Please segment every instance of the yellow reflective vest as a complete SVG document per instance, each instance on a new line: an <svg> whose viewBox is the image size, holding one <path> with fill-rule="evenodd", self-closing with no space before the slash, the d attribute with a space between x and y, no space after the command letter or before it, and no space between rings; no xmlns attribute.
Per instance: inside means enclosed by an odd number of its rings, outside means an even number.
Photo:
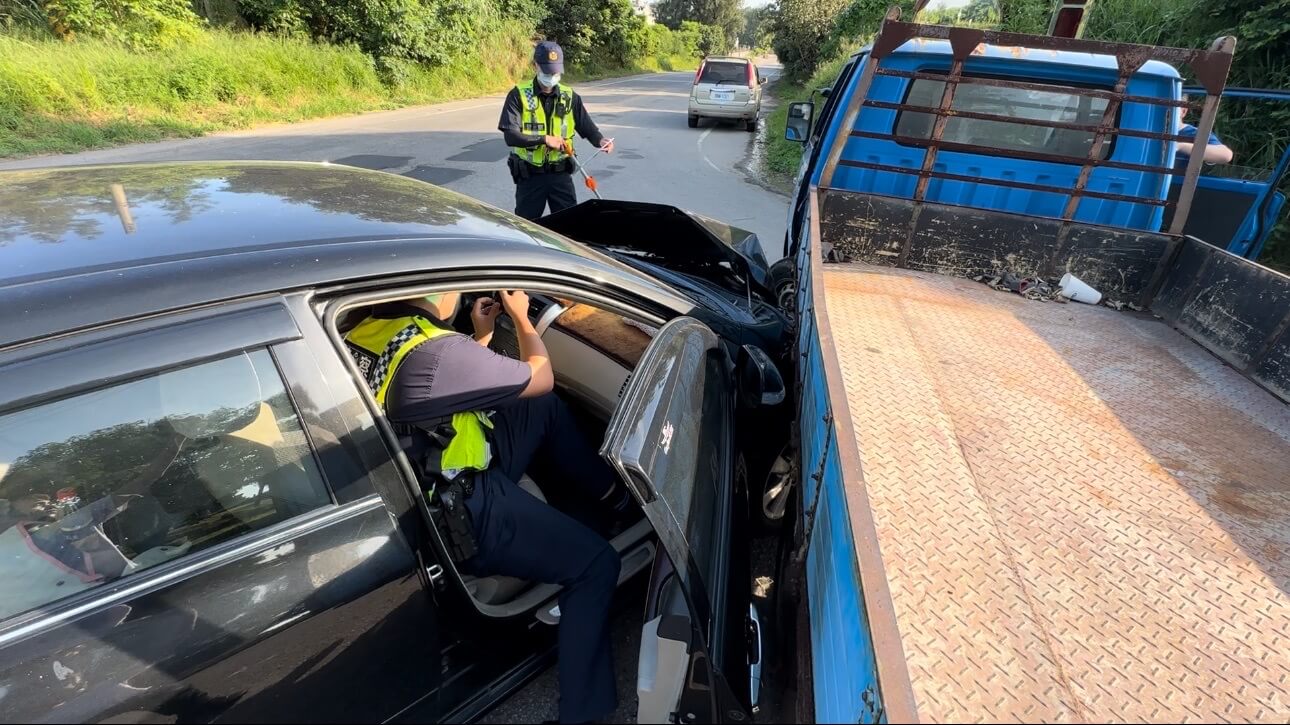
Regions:
<svg viewBox="0 0 1290 725"><path fill-rule="evenodd" d="M540 97L535 78L526 83L515 86L521 101L521 133L528 135L557 136L571 142L575 134L573 111L573 90L564 86L557 86L558 97L553 107L552 119L548 119ZM568 157L563 151L552 150L543 144L532 148L512 148L513 153L529 163L538 166L562 161Z"/></svg>
<svg viewBox="0 0 1290 725"><path fill-rule="evenodd" d="M435 338L457 333L438 327L423 317L406 316L390 319L367 318L344 337L348 347L378 404L385 407L390 385L401 363L414 348ZM491 449L484 429L492 429L491 419L483 411L457 412L438 431L428 431L442 450L439 460L439 472L450 481L463 471L487 469L491 461Z"/></svg>

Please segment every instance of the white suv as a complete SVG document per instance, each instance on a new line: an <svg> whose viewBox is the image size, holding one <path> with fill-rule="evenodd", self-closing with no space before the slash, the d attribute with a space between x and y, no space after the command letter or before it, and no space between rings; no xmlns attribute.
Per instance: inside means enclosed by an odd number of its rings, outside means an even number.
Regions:
<svg viewBox="0 0 1290 725"><path fill-rule="evenodd" d="M697 127L700 117L743 121L748 132L756 131L765 79L749 59L734 57L710 57L703 60L696 74L689 101L688 124L691 128Z"/></svg>

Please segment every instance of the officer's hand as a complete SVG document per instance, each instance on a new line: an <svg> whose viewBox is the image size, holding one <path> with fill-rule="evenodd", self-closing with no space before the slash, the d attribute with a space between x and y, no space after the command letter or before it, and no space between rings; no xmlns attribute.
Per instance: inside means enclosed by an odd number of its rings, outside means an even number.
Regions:
<svg viewBox="0 0 1290 725"><path fill-rule="evenodd" d="M517 290L515 291L501 291L500 294L502 298L501 303L507 314L514 320L528 319L529 297L524 291Z"/></svg>
<svg viewBox="0 0 1290 725"><path fill-rule="evenodd" d="M475 300L472 310L471 315L475 336L479 337L490 334L494 331L495 321L502 311L502 304L490 297L482 297Z"/></svg>
<svg viewBox="0 0 1290 725"><path fill-rule="evenodd" d="M564 145L564 139L555 136L547 135L543 139L545 145L552 150L561 150Z"/></svg>
<svg viewBox="0 0 1290 725"><path fill-rule="evenodd" d="M613 152L614 144L613 139L608 139L603 139L600 145L600 149L604 151L607 155Z"/></svg>

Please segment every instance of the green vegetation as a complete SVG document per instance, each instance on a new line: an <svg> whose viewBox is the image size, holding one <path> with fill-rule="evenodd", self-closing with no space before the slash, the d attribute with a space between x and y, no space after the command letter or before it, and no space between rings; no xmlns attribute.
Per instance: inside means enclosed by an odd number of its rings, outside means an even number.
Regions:
<svg viewBox="0 0 1290 725"><path fill-rule="evenodd" d="M699 29L702 36L701 50L706 54L722 54L727 52L743 28L745 17L741 9L741 0L657 0L653 8L657 21L674 30L681 30L689 23L704 26Z"/></svg>
<svg viewBox="0 0 1290 725"><path fill-rule="evenodd" d="M201 0L190 5L189 0L0 0L0 157L76 150L244 127L463 98L503 90L529 73L533 39L554 38L566 49L567 77L572 81L636 72L694 69L707 39L724 37L717 29L689 21L677 30L647 23L632 12L629 0Z"/></svg>
<svg viewBox="0 0 1290 725"><path fill-rule="evenodd" d="M1216 37L1226 34L1237 36L1237 51L1228 81L1232 87L1290 88L1290 0L1226 0L1222 4L1199 0L1118 0L1095 3L1086 25L1087 38L1195 48L1208 47ZM770 18L776 52L785 66L785 81L772 88L782 103L768 123L769 140L766 161L771 172L784 173L797 169L801 145L782 140L788 101L805 99L813 89L833 81L844 57L869 40L876 31L891 0L780 0L779 11ZM1221 106L1216 129L1236 155L1236 164L1257 169L1270 169L1290 142L1290 104L1228 100ZM1052 6L1051 0L972 0L965 7L923 12L919 21L1001 28L1018 32L1046 34ZM1259 261L1281 269L1290 269L1290 221L1283 218ZM898 0L907 17L913 0ZM1282 190L1290 192L1290 182Z"/></svg>

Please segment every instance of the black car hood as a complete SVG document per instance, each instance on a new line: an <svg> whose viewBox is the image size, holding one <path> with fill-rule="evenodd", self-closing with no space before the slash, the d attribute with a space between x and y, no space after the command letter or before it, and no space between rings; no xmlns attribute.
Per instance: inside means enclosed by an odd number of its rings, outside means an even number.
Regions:
<svg viewBox="0 0 1290 725"><path fill-rule="evenodd" d="M765 300L774 302L769 283L769 268L757 236L753 233L704 216L666 205L638 202L594 199L537 220L542 226L589 246L633 255L664 268L705 279L743 297L750 291Z"/></svg>

